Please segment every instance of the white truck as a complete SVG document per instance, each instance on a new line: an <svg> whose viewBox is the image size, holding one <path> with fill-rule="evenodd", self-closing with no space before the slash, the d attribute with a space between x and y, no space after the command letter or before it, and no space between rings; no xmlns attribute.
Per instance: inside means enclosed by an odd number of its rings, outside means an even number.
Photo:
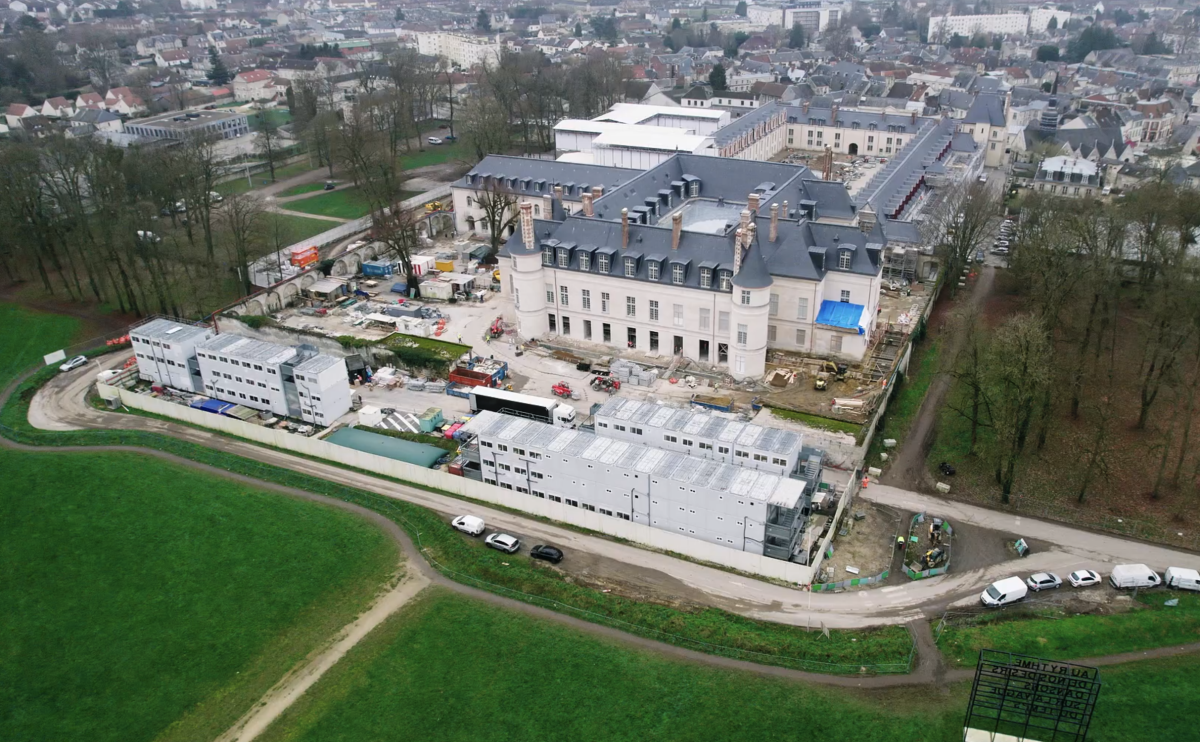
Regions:
<svg viewBox="0 0 1200 742"><path fill-rule="evenodd" d="M1118 589L1150 588L1162 584L1162 580L1159 575L1144 564L1127 564L1115 566L1112 570L1109 579L1111 586Z"/></svg>
<svg viewBox="0 0 1200 742"><path fill-rule="evenodd" d="M573 427L576 420L576 410L571 405L545 398L486 387L472 387L468 397L472 414L485 410L536 420L561 427Z"/></svg>
<svg viewBox="0 0 1200 742"><path fill-rule="evenodd" d="M1022 579L1014 576L997 581L988 587L980 596L981 603L987 607L999 607L1011 604L1023 599L1028 593L1028 587Z"/></svg>
<svg viewBox="0 0 1200 742"><path fill-rule="evenodd" d="M1164 574L1164 582L1167 587L1193 591L1200 591L1200 572L1194 569L1169 567Z"/></svg>

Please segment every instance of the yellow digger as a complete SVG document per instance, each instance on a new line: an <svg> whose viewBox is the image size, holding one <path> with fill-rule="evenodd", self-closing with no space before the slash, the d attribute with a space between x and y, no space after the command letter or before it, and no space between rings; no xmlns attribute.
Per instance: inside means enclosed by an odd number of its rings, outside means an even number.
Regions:
<svg viewBox="0 0 1200 742"><path fill-rule="evenodd" d="M438 201L431 201L424 205L425 210L430 213L443 211L444 209L442 202Z"/></svg>
<svg viewBox="0 0 1200 742"><path fill-rule="evenodd" d="M847 364L836 364L826 360L818 371L814 379L814 389L820 391L826 390L831 379L838 382L845 381L848 368Z"/></svg>

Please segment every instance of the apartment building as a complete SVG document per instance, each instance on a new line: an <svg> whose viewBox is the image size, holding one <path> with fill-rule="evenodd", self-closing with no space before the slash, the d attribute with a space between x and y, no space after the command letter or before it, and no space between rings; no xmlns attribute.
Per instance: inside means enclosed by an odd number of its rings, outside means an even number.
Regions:
<svg viewBox="0 0 1200 742"><path fill-rule="evenodd" d="M751 432L727 427L742 425L715 416L612 398L605 406L605 417L612 426L593 431L568 430L539 422L486 411L476 416L465 428L475 439L463 449L469 465L477 464L483 481L515 492L686 535L731 548L781 559L808 560L798 549L821 473L824 454L816 449L801 449L799 436L789 431L757 432L755 440L769 436L783 453L805 461L795 476L728 463L712 453L718 448L736 449L738 440L751 437ZM660 447L672 437L693 436L697 445L692 453ZM617 425L625 427L624 438L612 437ZM638 428L644 432L645 441L636 440Z"/></svg>
<svg viewBox="0 0 1200 742"><path fill-rule="evenodd" d="M140 378L153 384L191 392L203 392L203 387L199 368L196 362L196 347L214 336L214 331L209 327L181 323L163 318L156 318L130 329L130 339L137 361Z"/></svg>
<svg viewBox="0 0 1200 742"><path fill-rule="evenodd" d="M221 334L196 345L196 355L203 384L203 394L279 416L297 418L320 425L330 424L350 409L348 374L344 359L317 353L310 347L290 347L230 334Z"/></svg>
<svg viewBox="0 0 1200 742"><path fill-rule="evenodd" d="M981 93L977 96L964 117L958 121L958 131L970 134L977 144L985 150L985 167L999 167L1008 161L1008 139L1007 122L1010 105L1010 98L1008 94L1001 95Z"/></svg>
<svg viewBox="0 0 1200 742"><path fill-rule="evenodd" d="M521 335L532 338L558 336L660 356L678 355L726 368L738 380L764 374L767 347L851 360L863 358L876 326L882 250L886 239L870 208L860 213L840 183L823 181L801 166L691 155L677 155L616 188L581 195L582 210L567 215L551 195L550 217L534 219L533 204L521 203L518 231L507 241L501 262L502 290L511 297Z"/></svg>
<svg viewBox="0 0 1200 742"><path fill-rule="evenodd" d="M499 64L503 46L490 37L438 32L421 32L416 34L418 53L435 57L444 57L454 64L465 69L477 66L494 66Z"/></svg>

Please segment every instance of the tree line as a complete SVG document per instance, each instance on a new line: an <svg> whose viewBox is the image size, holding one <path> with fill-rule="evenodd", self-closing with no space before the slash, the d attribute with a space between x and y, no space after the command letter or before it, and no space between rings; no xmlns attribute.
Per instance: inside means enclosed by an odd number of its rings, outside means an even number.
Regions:
<svg viewBox="0 0 1200 742"><path fill-rule="evenodd" d="M968 424L967 454L988 460L1005 503L1012 494L1021 463L1041 453L1052 435L1075 435L1070 421L1080 421L1084 443L1077 452L1083 468L1075 495L1081 503L1120 456L1132 453L1114 449L1118 424L1138 432L1152 453L1149 492L1153 499L1181 484L1188 460L1193 460L1192 480L1200 478L1200 456L1195 456L1191 430L1200 386L1200 261L1196 248L1196 231L1200 226L1200 193L1159 181L1134 190L1112 204L1030 194L1022 206L1012 241L1011 275L1019 294L1019 310L995 326L975 303L958 310L953 327L963 342L948 367L957 384L949 408ZM992 223L965 210L959 233L946 241L961 248L943 247L944 259L961 270L966 256L991 238ZM959 273L947 271L948 281Z"/></svg>

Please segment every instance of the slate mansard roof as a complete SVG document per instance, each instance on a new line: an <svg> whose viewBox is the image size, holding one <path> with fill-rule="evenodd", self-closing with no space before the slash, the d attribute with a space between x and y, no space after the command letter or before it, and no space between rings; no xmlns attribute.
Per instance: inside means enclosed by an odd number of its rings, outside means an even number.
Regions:
<svg viewBox="0 0 1200 742"><path fill-rule="evenodd" d="M727 272L740 288L766 288L774 276L819 281L830 271L875 276L881 271L880 252L887 240L878 224L867 235L854 225L817 222L820 216L851 219L856 211L841 183L818 181L807 167L683 154L674 156L595 201L595 216L570 215L560 220L534 220L535 245L523 245L520 229L509 238L503 253L510 255L544 254L554 269L600 273L600 255L608 255L607 276L666 284L676 283L674 266L682 266L682 284L687 287L720 290L719 272ZM735 233L751 192L760 194L754 243L744 256L741 272L733 277ZM677 211L685 215L678 249L672 249L672 217ZM770 208L779 205L778 239L770 241ZM622 249L621 209L629 209L628 245ZM850 252L849 268L839 268L841 252ZM699 195L681 197L696 182ZM627 275L625 259L633 259L632 276ZM657 263L657 276L652 280L650 263ZM707 287L700 284L704 272L711 281ZM788 202L786 215L781 207Z"/></svg>

